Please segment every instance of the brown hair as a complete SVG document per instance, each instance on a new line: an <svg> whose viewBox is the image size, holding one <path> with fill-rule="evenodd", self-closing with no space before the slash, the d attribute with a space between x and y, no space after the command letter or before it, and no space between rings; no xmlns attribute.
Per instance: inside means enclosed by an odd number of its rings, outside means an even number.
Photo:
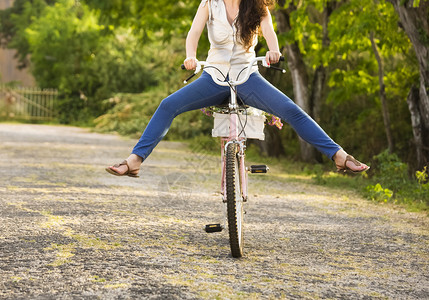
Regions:
<svg viewBox="0 0 429 300"><path fill-rule="evenodd" d="M254 35L258 33L259 26L262 19L267 14L266 7L273 4L273 0L241 0L239 8L239 14L237 20L238 35L247 50L252 46L253 39Z"/></svg>

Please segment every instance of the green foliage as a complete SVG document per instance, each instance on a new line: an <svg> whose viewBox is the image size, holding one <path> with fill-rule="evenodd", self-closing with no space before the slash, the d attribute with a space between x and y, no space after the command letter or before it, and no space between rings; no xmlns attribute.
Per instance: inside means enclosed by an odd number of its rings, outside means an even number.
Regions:
<svg viewBox="0 0 429 300"><path fill-rule="evenodd" d="M375 157L376 166L374 166L377 171L373 178L375 181L380 182L383 186L387 186L396 192L402 189L409 184L408 168L407 164L403 163L396 154L391 154L386 150L381 153Z"/></svg>
<svg viewBox="0 0 429 300"><path fill-rule="evenodd" d="M158 72L161 67L172 68L171 64L155 62L154 58L161 52L170 52L168 56L162 56L168 60L176 49L172 44L178 43L170 39L171 44L167 47L160 42L142 43L141 37L135 36L136 30L112 25L105 23L104 12L92 9L83 1L66 0L54 1L45 1L41 0L27 1L17 0L12 8L1 12L2 18L0 24L2 41L17 50L24 63L30 53L32 72L39 86L59 89L60 94L58 107L60 121L64 123L78 122L82 124L88 124L92 118L105 112L112 105L102 101L118 93L139 93L157 84L161 79L168 83L170 72ZM164 35L152 32L155 39ZM180 51L183 55L183 44L181 43Z"/></svg>
<svg viewBox="0 0 429 300"><path fill-rule="evenodd" d="M130 0L115 0L111 1L97 0L86 0L85 3L100 12L100 19L103 24L115 27L124 27L132 29L134 35L142 39L146 42L160 38L159 33L162 32L162 39L169 40L175 36L183 36L189 29L194 15L201 0L186 0L176 1L162 0L152 1Z"/></svg>
<svg viewBox="0 0 429 300"><path fill-rule="evenodd" d="M307 170L309 169L307 167L306 169L308 173L313 174L312 180L317 184L320 185L324 185L328 182L324 175L324 171L322 166L321 164L317 164L313 166L311 170Z"/></svg>
<svg viewBox="0 0 429 300"><path fill-rule="evenodd" d="M367 160L387 147L387 142L379 98L378 65L370 41L370 33L374 34L376 43L384 64L384 80L394 142L398 155L402 158L408 158L409 148L409 141L412 137L412 132L406 98L411 85L418 83L419 75L417 63L412 45L403 31L397 28L399 19L392 5L385 1L360 0L334 1L313 0L309 1L289 0L291 1L280 1L276 9L290 9L288 4L293 3L295 8L290 14L290 31L279 36L280 45L297 44L303 56L309 80L308 93L312 93L313 77L317 68L323 66L326 71L326 82L323 93L322 103L314 103L322 108L318 121L328 134L350 152L357 156ZM291 91L284 88L285 79L275 81L275 85L291 95ZM326 28L324 22L327 10L331 12ZM324 39L325 28L328 34L328 40ZM300 150L295 146L294 153ZM284 144L290 146L288 139Z"/></svg>
<svg viewBox="0 0 429 300"><path fill-rule="evenodd" d="M328 120L323 127L348 150L362 157L371 157L385 149L387 143L384 126L381 115L381 105L379 97L378 68L369 38L371 32L373 33L384 64L384 80L394 142L398 155L403 158L407 158L409 151L409 146L407 142L413 135L408 117L408 109L406 99L410 86L418 81L418 68L412 46L410 42L403 31L398 30L398 17L392 5L383 1L364 1L350 0L338 7L331 16L328 29L330 41L327 57L330 71L328 82L327 102L323 106L322 120Z"/></svg>
<svg viewBox="0 0 429 300"><path fill-rule="evenodd" d="M106 105L113 105L113 107L105 114L95 119L96 129L100 132L116 132L122 135L126 135L135 137L139 136L148 123L153 113L159 104L160 98L164 95L158 90L153 90L140 94L118 94L111 98L104 101Z"/></svg>
<svg viewBox="0 0 429 300"><path fill-rule="evenodd" d="M368 198L374 201L383 202L387 202L391 199L393 195L393 191L390 190L386 188L385 189L378 183L375 185L370 185L366 187L366 194Z"/></svg>
<svg viewBox="0 0 429 300"><path fill-rule="evenodd" d="M397 154L391 154L386 150L376 156L369 172L370 176L366 173L350 176L346 176L332 172L326 172L321 165L314 165L310 167L305 167L306 174L312 176L312 180L315 184L322 185L343 190L353 190L372 201L384 203L392 203L400 205L411 211L429 211L429 176L427 167L420 171L415 172L415 177L408 176L408 166L398 158Z"/></svg>
<svg viewBox="0 0 429 300"><path fill-rule="evenodd" d="M429 184L427 181L428 176L426 168L415 173L416 178L408 177L408 166L400 160L396 154L391 154L386 150L375 157L377 163L373 166L376 171L371 180L375 184L366 186L365 195L369 198L378 201L391 202L403 204L412 209L425 210L429 209Z"/></svg>
<svg viewBox="0 0 429 300"><path fill-rule="evenodd" d="M416 175L417 180L420 186L426 189L428 187L429 187L428 177L429 177L427 173L427 167L426 165L422 171L416 171L415 175Z"/></svg>
<svg viewBox="0 0 429 300"><path fill-rule="evenodd" d="M426 165L422 171L416 171L415 174L418 184L414 191L415 195L415 198L420 200L421 203L425 203L428 208L429 206L429 185L428 176L429 178L427 167Z"/></svg>
<svg viewBox="0 0 429 300"><path fill-rule="evenodd" d="M77 121L88 120L104 112L105 107L101 101L118 92L139 92L157 83L150 68L150 57L154 52L141 44L127 29L117 28L111 36L103 36L104 25L98 24L98 15L84 4L71 0L60 0L53 6L45 6L38 18L34 18L29 26L25 30L25 36L31 53L32 67L32 72L39 86L59 89L61 95L59 105L60 121L66 123ZM32 7L27 5L30 12Z"/></svg>
<svg viewBox="0 0 429 300"><path fill-rule="evenodd" d="M106 113L94 120L96 130L100 132L116 132L122 135L130 136L135 138L139 137L147 125L162 99L168 96L164 89L156 88L140 94L117 94L116 96L105 101L107 105L114 104L114 106ZM206 116L199 111L192 111L178 116L173 122L166 139L175 140L179 140L196 138L200 139L201 135L205 135L209 136L212 124L212 118ZM205 144L211 144L206 141Z"/></svg>
<svg viewBox="0 0 429 300"><path fill-rule="evenodd" d="M27 28L33 21L41 15L46 6L55 3L55 0L35 0L31 1L23 0L16 0L11 8L4 10L0 10L0 46L4 46L18 50L17 51L17 57L21 67L28 65L28 58L27 56L30 52L30 47L25 32Z"/></svg>
<svg viewBox="0 0 429 300"><path fill-rule="evenodd" d="M74 91L83 84L91 86L92 82L86 83L87 78L81 76L87 72L92 60L95 49L100 41L98 32L101 28L96 22L96 18L84 6L76 6L74 0L67 0L56 3L54 7L46 7L41 17L33 22L26 30L26 36L30 45L30 49L32 54L33 72L39 84L43 87L55 87L69 94ZM67 77L68 74L72 75L72 78Z"/></svg>

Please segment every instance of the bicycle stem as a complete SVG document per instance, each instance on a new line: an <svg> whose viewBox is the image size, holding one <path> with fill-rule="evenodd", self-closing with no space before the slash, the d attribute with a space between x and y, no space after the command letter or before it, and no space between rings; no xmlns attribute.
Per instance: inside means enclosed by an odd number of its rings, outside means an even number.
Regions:
<svg viewBox="0 0 429 300"><path fill-rule="evenodd" d="M234 90L233 86L230 86L230 100L229 107L232 112L236 112L237 108L238 108L237 101L237 97L235 89Z"/></svg>

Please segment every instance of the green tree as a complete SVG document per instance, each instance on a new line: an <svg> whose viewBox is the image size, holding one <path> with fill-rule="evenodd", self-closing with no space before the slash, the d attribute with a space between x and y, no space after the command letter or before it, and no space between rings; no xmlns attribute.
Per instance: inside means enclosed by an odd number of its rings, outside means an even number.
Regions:
<svg viewBox="0 0 429 300"><path fill-rule="evenodd" d="M415 64L410 54L411 44L405 35L397 30L398 19L391 6L384 1L375 2L371 0L357 1L353 0L342 6L332 17L333 26L331 31L333 52L342 53L341 59L337 60L336 67L333 71L329 83L332 90L329 95L329 100L337 104L345 102L349 104L355 99L356 103L362 102L361 109L363 114L359 118L359 110L354 110L357 120L361 119L361 126L368 126L366 131L374 133L374 128L384 128L385 138L377 134L377 138L386 141L373 148L382 151L382 147L387 147L392 151L395 143L399 143L399 148L404 147L403 140L411 132L408 120L404 123L404 117L396 119L396 111L399 110L406 115L403 93L397 93L398 90L405 91L407 85L416 77ZM379 120L381 115L384 123L374 123L375 118ZM346 130L350 129L348 124ZM368 107L372 107L369 112ZM393 119L389 116L393 114Z"/></svg>
<svg viewBox="0 0 429 300"><path fill-rule="evenodd" d="M404 87L413 77L413 64L409 54L410 44L407 38L397 30L397 18L393 10L383 1L323 1L280 1L275 13L281 44L285 46L285 51L294 86L294 99L334 137L350 151L362 153L371 156L383 150L388 143L379 143L385 139L381 135L385 128L390 127L403 147L406 142L400 141L406 131L410 129L409 122L404 124L404 108L403 93ZM393 112L394 117L399 113L403 116L395 119L388 127L379 121L383 110L387 117ZM380 75L374 48L371 43L371 33L381 61L385 65L383 69L384 75ZM383 89L385 100L391 104L388 111L387 105L382 108L380 96ZM310 151L304 150L303 160L312 160L314 156ZM385 86L378 84L380 77ZM365 146L362 142L365 136ZM372 144L375 147L365 147Z"/></svg>
<svg viewBox="0 0 429 300"><path fill-rule="evenodd" d="M28 40L25 35L25 32L27 28L43 11L47 5L53 5L57 0L16 0L13 6L4 10L0 10L0 47L6 47L17 50L17 57L21 67L25 67L29 65L28 54L30 53Z"/></svg>
<svg viewBox="0 0 429 300"><path fill-rule="evenodd" d="M412 43L418 63L418 67L420 72L420 80L412 85L407 99L412 121L415 149L416 147L417 169L423 168L429 161L429 67L429 1L425 0L386 0L392 4L399 16L400 22L400 26L406 33Z"/></svg>
<svg viewBox="0 0 429 300"><path fill-rule="evenodd" d="M61 104L59 108L62 122L70 122L76 120L82 120L84 116L90 118L104 112L108 107L102 104L103 100L118 92L139 92L156 83L156 79L151 72L150 58L147 54L147 48L142 45L139 39L133 36L129 29L115 28L110 35L103 34L107 26L99 24L99 15L85 4L71 0L61 0L49 6L43 1L37 1L24 3L17 1L14 7L1 13L7 12L8 19L2 19L2 24L10 24L2 27L3 42L9 46L17 49L23 63L27 63L26 59L31 53L31 70L39 86L46 88L58 88L61 94Z"/></svg>
<svg viewBox="0 0 429 300"><path fill-rule="evenodd" d="M116 27L120 26L132 29L135 35L141 37L146 41L149 39L160 38L159 33L162 32L162 38L167 40L179 32L183 34L189 30L193 16L201 0L189 0L173 1L165 0L151 1L129 0L114 0L110 1L98 0L84 0L88 5L98 11L101 19L102 23Z"/></svg>

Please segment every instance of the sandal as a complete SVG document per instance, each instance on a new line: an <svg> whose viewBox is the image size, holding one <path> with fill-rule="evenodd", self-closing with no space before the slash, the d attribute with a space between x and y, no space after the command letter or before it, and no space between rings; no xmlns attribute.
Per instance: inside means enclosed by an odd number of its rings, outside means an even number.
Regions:
<svg viewBox="0 0 429 300"><path fill-rule="evenodd" d="M138 169L130 170L127 160L125 160L119 164L115 164L113 167L117 168L123 165L126 165L128 169L127 171L122 174L119 173L109 167L105 169L107 172L113 175L118 176L125 176L134 177L138 177L139 167Z"/></svg>
<svg viewBox="0 0 429 300"><path fill-rule="evenodd" d="M337 164L337 172L341 173L345 173L349 172L354 173L359 173L365 171L366 171L371 167L367 166L367 167L360 170L353 170L351 169L346 165L348 161L350 161L356 166L360 166L363 164L357 160L352 156L351 155L347 155L344 164L344 166L340 167Z"/></svg>

